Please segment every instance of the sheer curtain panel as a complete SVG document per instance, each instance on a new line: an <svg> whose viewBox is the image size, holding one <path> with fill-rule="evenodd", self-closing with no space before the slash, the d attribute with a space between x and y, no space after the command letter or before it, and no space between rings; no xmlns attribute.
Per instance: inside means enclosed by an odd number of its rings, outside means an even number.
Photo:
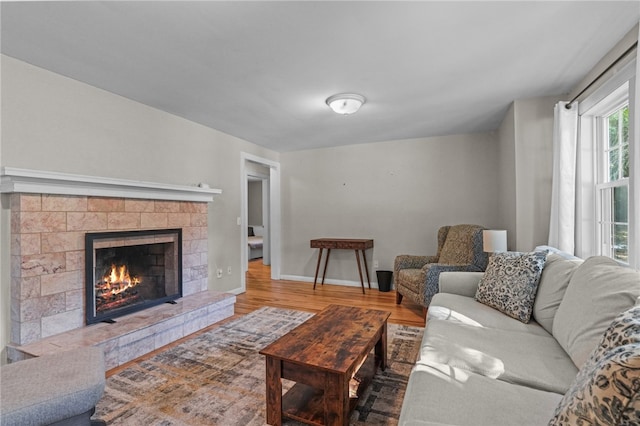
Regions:
<svg viewBox="0 0 640 426"><path fill-rule="evenodd" d="M554 114L553 151L553 166L552 189L551 212L548 244L568 253L574 254L575 236L576 189L576 160L578 117L578 109L576 104L572 105L570 109L566 109L568 102L560 102L555 105Z"/></svg>

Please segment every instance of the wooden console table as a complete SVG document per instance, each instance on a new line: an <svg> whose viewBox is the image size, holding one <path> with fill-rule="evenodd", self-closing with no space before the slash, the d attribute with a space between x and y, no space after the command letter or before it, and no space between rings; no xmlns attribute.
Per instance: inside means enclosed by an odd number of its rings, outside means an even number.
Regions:
<svg viewBox="0 0 640 426"><path fill-rule="evenodd" d="M322 238L318 239L314 239L310 241L310 248L319 248L318 258L314 281L314 290L315 290L322 257L323 249L327 249L321 284L323 285L325 277L330 253L332 249L346 249L355 251L359 275L363 294L365 293L365 289L360 261L360 253L361 251L369 288L371 288L370 279L367 264L365 250L373 247L373 239L355 239L333 238Z"/></svg>

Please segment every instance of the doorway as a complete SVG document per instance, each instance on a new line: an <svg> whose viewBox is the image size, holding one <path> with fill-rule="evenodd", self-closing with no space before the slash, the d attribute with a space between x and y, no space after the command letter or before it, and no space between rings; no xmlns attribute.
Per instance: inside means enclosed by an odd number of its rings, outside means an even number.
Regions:
<svg viewBox="0 0 640 426"><path fill-rule="evenodd" d="M248 248L248 261L257 261L258 259L265 265L270 265L271 261L270 251L269 224L269 170L252 170L248 172L247 183L247 197L248 225L247 230ZM251 163L247 166L256 166L255 163ZM260 166L261 169L265 169L264 167Z"/></svg>
<svg viewBox="0 0 640 426"><path fill-rule="evenodd" d="M248 234L249 226L256 225L251 223L249 219L250 202L249 197L249 185L259 185L261 207L252 206L251 220L262 222L261 229L263 244L262 257L265 264L271 266L271 279L280 279L280 167L279 163L246 153L241 153L241 214L239 224L242 228L241 237L241 261L242 267L240 292L246 291L246 274L251 251L248 245ZM254 187L251 191L258 192Z"/></svg>

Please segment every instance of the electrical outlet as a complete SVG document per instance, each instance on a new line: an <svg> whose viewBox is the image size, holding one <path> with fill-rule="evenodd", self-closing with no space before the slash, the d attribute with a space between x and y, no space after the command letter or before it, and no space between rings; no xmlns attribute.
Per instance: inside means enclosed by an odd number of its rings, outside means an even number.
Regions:
<svg viewBox="0 0 640 426"><path fill-rule="evenodd" d="M219 268L218 270L217 268L217 278L222 278L223 274L223 270Z"/></svg>
<svg viewBox="0 0 640 426"><path fill-rule="evenodd" d="M228 275L231 275L232 274L232 270L231 266L228 266L227 271Z"/></svg>
<svg viewBox="0 0 640 426"><path fill-rule="evenodd" d="M378 260L374 260L374 268L378 268L379 267L379 263Z"/></svg>

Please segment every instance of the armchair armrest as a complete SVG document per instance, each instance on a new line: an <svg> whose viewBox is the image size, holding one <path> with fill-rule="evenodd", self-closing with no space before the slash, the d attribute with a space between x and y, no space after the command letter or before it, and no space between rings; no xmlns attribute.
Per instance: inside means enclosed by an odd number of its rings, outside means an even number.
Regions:
<svg viewBox="0 0 640 426"><path fill-rule="evenodd" d="M428 264L437 262L438 257L434 256L427 256L405 255L400 255L395 257L394 264L394 271L398 271L402 269L419 269Z"/></svg>
<svg viewBox="0 0 640 426"><path fill-rule="evenodd" d="M478 285L484 273L482 272L466 272L458 271L456 272L444 272L440 274L439 283L439 291L445 293L457 294L469 297L475 297Z"/></svg>

